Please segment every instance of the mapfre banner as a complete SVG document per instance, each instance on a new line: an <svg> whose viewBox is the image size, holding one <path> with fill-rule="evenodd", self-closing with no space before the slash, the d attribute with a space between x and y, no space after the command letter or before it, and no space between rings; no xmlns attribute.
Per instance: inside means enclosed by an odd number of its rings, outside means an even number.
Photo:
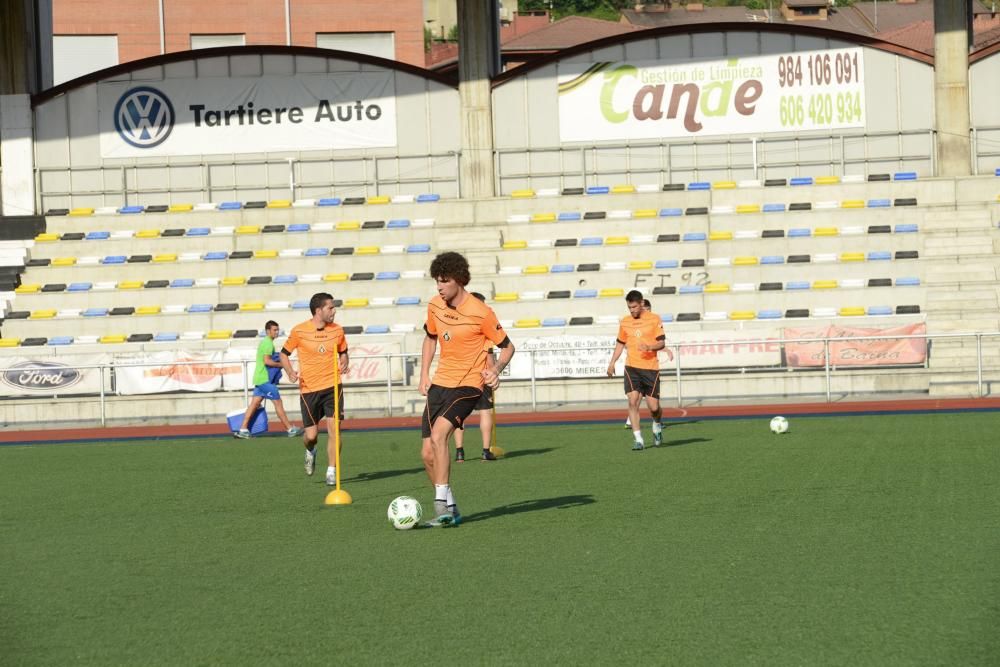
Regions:
<svg viewBox="0 0 1000 667"><path fill-rule="evenodd" d="M98 394L101 390L101 374L98 368L78 368L82 366L109 364L111 357L105 354L81 356L71 355L38 359L23 357L4 357L0 365L0 396L58 396L78 394ZM105 371L105 389L109 389L110 373Z"/></svg>
<svg viewBox="0 0 1000 667"><path fill-rule="evenodd" d="M887 338L830 342L831 365L838 367L848 366L912 365L925 363L927 356L927 344L924 338L894 339L887 337L906 335L921 335L926 333L926 323L915 323L891 328L865 328L834 326L815 328L785 328L784 335L785 339L806 338L822 338L826 337L841 338L863 336L883 336ZM793 368L825 366L824 342L785 342L786 365Z"/></svg>
<svg viewBox="0 0 1000 667"><path fill-rule="evenodd" d="M558 103L560 140L564 142L672 138L692 138L700 136L837 129L865 126L864 70L863 51L861 47L726 59L671 63L654 61L626 62L561 63L558 70Z"/></svg>
<svg viewBox="0 0 1000 667"><path fill-rule="evenodd" d="M98 88L101 157L107 158L196 155L391 147L397 144L394 79L392 72L356 72L290 76L265 76L253 78L185 79L157 81L147 84L141 82L101 83Z"/></svg>

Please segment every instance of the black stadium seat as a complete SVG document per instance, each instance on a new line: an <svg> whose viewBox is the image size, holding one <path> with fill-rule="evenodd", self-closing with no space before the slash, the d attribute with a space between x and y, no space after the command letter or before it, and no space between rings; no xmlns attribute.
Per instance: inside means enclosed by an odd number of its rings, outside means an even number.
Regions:
<svg viewBox="0 0 1000 667"><path fill-rule="evenodd" d="M152 289L165 288L169 286L169 280L150 280L145 283L144 287L147 289Z"/></svg>
<svg viewBox="0 0 1000 667"><path fill-rule="evenodd" d="M920 305L901 305L896 307L896 314L920 314Z"/></svg>
<svg viewBox="0 0 1000 667"><path fill-rule="evenodd" d="M600 270L600 263L582 263L577 266L577 272L592 272Z"/></svg>
<svg viewBox="0 0 1000 667"><path fill-rule="evenodd" d="M172 228L162 230L161 237L180 237L185 236L186 230L182 228Z"/></svg>
<svg viewBox="0 0 1000 667"><path fill-rule="evenodd" d="M343 331L345 335L355 335L362 334L364 329L361 325L352 325L350 326L344 326Z"/></svg>
<svg viewBox="0 0 1000 667"><path fill-rule="evenodd" d="M892 280L888 278L880 279L868 279L867 287L892 287Z"/></svg>
<svg viewBox="0 0 1000 667"><path fill-rule="evenodd" d="M64 241L77 241L85 239L85 234L82 232L68 232L61 235L60 239Z"/></svg>
<svg viewBox="0 0 1000 667"><path fill-rule="evenodd" d="M785 318L805 318L809 316L809 309L788 309L785 313Z"/></svg>
<svg viewBox="0 0 1000 667"><path fill-rule="evenodd" d="M700 321L701 317L700 313L679 313L676 317L676 321L680 322L691 321Z"/></svg>
<svg viewBox="0 0 1000 667"><path fill-rule="evenodd" d="M910 198L896 198L894 201L894 206L898 207L903 206L917 206L917 198Z"/></svg>
<svg viewBox="0 0 1000 667"><path fill-rule="evenodd" d="M383 229L385 226L385 220L373 220L371 221L365 221L362 226L362 229L366 230L377 229Z"/></svg>
<svg viewBox="0 0 1000 667"><path fill-rule="evenodd" d="M557 247L573 247L577 245L577 239L573 238L568 238L564 239L556 239L554 246Z"/></svg>
<svg viewBox="0 0 1000 667"><path fill-rule="evenodd" d="M549 299L569 299L571 294L570 290L555 290L548 292L547 297Z"/></svg>
<svg viewBox="0 0 1000 667"><path fill-rule="evenodd" d="M41 288L41 292L61 292L66 290L66 284L60 283L54 283L52 284L46 284Z"/></svg>
<svg viewBox="0 0 1000 667"><path fill-rule="evenodd" d="M895 256L895 260L908 259L918 259L919 255L918 251L912 250L914 251L896 251Z"/></svg>
<svg viewBox="0 0 1000 667"><path fill-rule="evenodd" d="M22 311L11 311L7 313L4 319L8 320L29 319L31 312L27 310Z"/></svg>
<svg viewBox="0 0 1000 667"><path fill-rule="evenodd" d="M658 286L653 288L652 295L671 295L676 294L676 286Z"/></svg>
<svg viewBox="0 0 1000 667"><path fill-rule="evenodd" d="M229 254L229 259L232 260L251 259L253 256L253 251L235 251Z"/></svg>
<svg viewBox="0 0 1000 667"><path fill-rule="evenodd" d="M807 211L812 209L812 204L808 202L795 202L789 204L788 209L790 211Z"/></svg>
<svg viewBox="0 0 1000 667"><path fill-rule="evenodd" d="M133 333L128 336L127 342L132 343L136 343L149 342L153 340L154 336L152 333Z"/></svg>
<svg viewBox="0 0 1000 667"><path fill-rule="evenodd" d="M673 233L671 234L661 234L657 236L657 243L663 243L667 242L671 243L680 241L680 234Z"/></svg>
<svg viewBox="0 0 1000 667"><path fill-rule="evenodd" d="M148 263L152 261L152 256L148 254L140 254L138 255L133 255L128 257L127 260L128 263Z"/></svg>
<svg viewBox="0 0 1000 667"><path fill-rule="evenodd" d="M594 321L594 317L571 317L569 321L569 326L579 326L592 325Z"/></svg>
<svg viewBox="0 0 1000 667"><path fill-rule="evenodd" d="M28 337L21 340L20 344L22 347L35 346L41 346L46 344L48 338L42 337Z"/></svg>
<svg viewBox="0 0 1000 667"><path fill-rule="evenodd" d="M682 268L685 267L705 267L705 260L700 258L690 258L682 260L681 264Z"/></svg>
<svg viewBox="0 0 1000 667"><path fill-rule="evenodd" d="M780 282L764 282L759 285L759 291L779 291L783 289L783 284Z"/></svg>
<svg viewBox="0 0 1000 667"><path fill-rule="evenodd" d="M114 316L127 316L135 314L135 308L130 306L121 306L119 307L114 307L109 311L109 315Z"/></svg>
<svg viewBox="0 0 1000 667"><path fill-rule="evenodd" d="M151 205L146 207L145 211L148 213L163 213L168 211L169 207L168 205Z"/></svg>
<svg viewBox="0 0 1000 667"><path fill-rule="evenodd" d="M339 256L342 255L353 255L354 251L354 247L337 247L332 249L331 255Z"/></svg>
<svg viewBox="0 0 1000 667"><path fill-rule="evenodd" d="M247 281L247 285L258 285L269 284L273 281L271 276L251 276Z"/></svg>
<svg viewBox="0 0 1000 667"><path fill-rule="evenodd" d="M53 209L49 209L45 214L47 216L65 216L69 214L69 209L63 208L57 208Z"/></svg>
<svg viewBox="0 0 1000 667"><path fill-rule="evenodd" d="M268 202L264 201L253 201L247 202L244 206L244 208L249 209L261 209L266 208Z"/></svg>
<svg viewBox="0 0 1000 667"><path fill-rule="evenodd" d="M790 255L786 258L788 263L809 263L811 260L811 256L807 254L798 254L794 255Z"/></svg>
<svg viewBox="0 0 1000 667"><path fill-rule="evenodd" d="M764 182L765 187L783 186L787 186L787 180L783 178L774 178L770 179L766 179Z"/></svg>
<svg viewBox="0 0 1000 667"><path fill-rule="evenodd" d="M584 188L580 187L570 187L562 189L562 194L567 196L572 195L582 195L584 192Z"/></svg>
<svg viewBox="0 0 1000 667"><path fill-rule="evenodd" d="M708 215L708 207L690 207L685 210L685 215Z"/></svg>
<svg viewBox="0 0 1000 667"><path fill-rule="evenodd" d="M243 339L248 338L257 338L259 335L259 331L252 329L239 329L234 332L232 336L234 339L237 338Z"/></svg>
<svg viewBox="0 0 1000 667"><path fill-rule="evenodd" d="M343 205L358 205L365 204L366 200L365 197L349 197L343 199Z"/></svg>
<svg viewBox="0 0 1000 667"><path fill-rule="evenodd" d="M684 191L686 188L685 184L679 183L675 184L671 183L669 184L664 184L662 190L665 191Z"/></svg>
<svg viewBox="0 0 1000 667"><path fill-rule="evenodd" d="M26 267L36 267L49 266L51 262L51 258L39 258L35 259L31 259L26 263Z"/></svg>
<svg viewBox="0 0 1000 667"><path fill-rule="evenodd" d="M886 181L892 180L890 174L869 174L868 179L869 182Z"/></svg>
<svg viewBox="0 0 1000 667"><path fill-rule="evenodd" d="M891 225L870 225L867 230L869 234L891 233Z"/></svg>
<svg viewBox="0 0 1000 667"><path fill-rule="evenodd" d="M584 220L606 219L606 212L602 211L589 211L584 213Z"/></svg>
<svg viewBox="0 0 1000 667"><path fill-rule="evenodd" d="M371 272L359 272L351 275L350 280L353 281L366 281L373 280L375 274Z"/></svg>
<svg viewBox="0 0 1000 667"><path fill-rule="evenodd" d="M785 235L785 231L781 229L774 230L762 230L762 238L783 238Z"/></svg>
<svg viewBox="0 0 1000 667"><path fill-rule="evenodd" d="M239 303L218 303L214 308L214 312L233 312L239 309Z"/></svg>
<svg viewBox="0 0 1000 667"><path fill-rule="evenodd" d="M269 225L265 225L262 229L262 233L277 233L284 232L286 226L278 224L273 224Z"/></svg>

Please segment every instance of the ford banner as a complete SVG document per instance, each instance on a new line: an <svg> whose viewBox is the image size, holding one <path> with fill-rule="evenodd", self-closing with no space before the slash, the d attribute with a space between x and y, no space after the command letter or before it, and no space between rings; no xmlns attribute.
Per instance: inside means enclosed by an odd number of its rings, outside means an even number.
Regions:
<svg viewBox="0 0 1000 667"><path fill-rule="evenodd" d="M22 357L5 357L0 363L0 395L7 397L20 396L58 396L76 394L96 394L100 392L100 370L95 368L80 368L76 366L89 366L109 363L110 359L109 355L94 355L81 357L52 357L44 359L34 359ZM105 372L105 389L108 389L109 378Z"/></svg>

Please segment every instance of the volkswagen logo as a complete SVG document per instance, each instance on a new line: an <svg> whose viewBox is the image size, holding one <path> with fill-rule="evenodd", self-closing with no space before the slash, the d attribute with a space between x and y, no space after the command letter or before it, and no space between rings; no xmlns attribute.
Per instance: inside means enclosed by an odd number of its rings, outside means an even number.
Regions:
<svg viewBox="0 0 1000 667"><path fill-rule="evenodd" d="M144 86L129 89L119 98L114 110L114 119L115 129L124 141L133 146L140 148L153 148L167 139L171 132L175 121L175 113L171 103L165 94L152 87Z"/></svg>
<svg viewBox="0 0 1000 667"><path fill-rule="evenodd" d="M6 384L16 388L41 391L48 391L67 388L79 382L82 378L81 372L58 362L36 361L27 361L16 364L5 371L0 378Z"/></svg>

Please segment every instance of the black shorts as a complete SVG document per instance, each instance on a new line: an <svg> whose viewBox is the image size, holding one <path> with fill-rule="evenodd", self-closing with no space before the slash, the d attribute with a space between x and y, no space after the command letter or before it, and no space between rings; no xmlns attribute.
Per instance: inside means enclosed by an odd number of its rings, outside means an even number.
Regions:
<svg viewBox="0 0 1000 667"><path fill-rule="evenodd" d="M475 406L475 410L491 410L494 406L494 396L493 389L487 386L484 386L483 391Z"/></svg>
<svg viewBox="0 0 1000 667"><path fill-rule="evenodd" d="M334 406L333 397L335 388L331 387L314 392L300 394L300 408L304 427L317 426L322 418L334 418ZM342 387L339 391L339 419L344 420L344 400Z"/></svg>
<svg viewBox="0 0 1000 667"><path fill-rule="evenodd" d="M659 400L660 394L659 371L648 369L642 369L625 366L624 381L624 393L628 394L635 391L639 392L641 396L648 396Z"/></svg>
<svg viewBox="0 0 1000 667"><path fill-rule="evenodd" d="M432 426L439 417L444 417L457 428L462 429L465 420L474 410L482 394L482 390L476 387L462 386L451 388L438 386L432 384L429 389L422 421L422 438L430 438Z"/></svg>

